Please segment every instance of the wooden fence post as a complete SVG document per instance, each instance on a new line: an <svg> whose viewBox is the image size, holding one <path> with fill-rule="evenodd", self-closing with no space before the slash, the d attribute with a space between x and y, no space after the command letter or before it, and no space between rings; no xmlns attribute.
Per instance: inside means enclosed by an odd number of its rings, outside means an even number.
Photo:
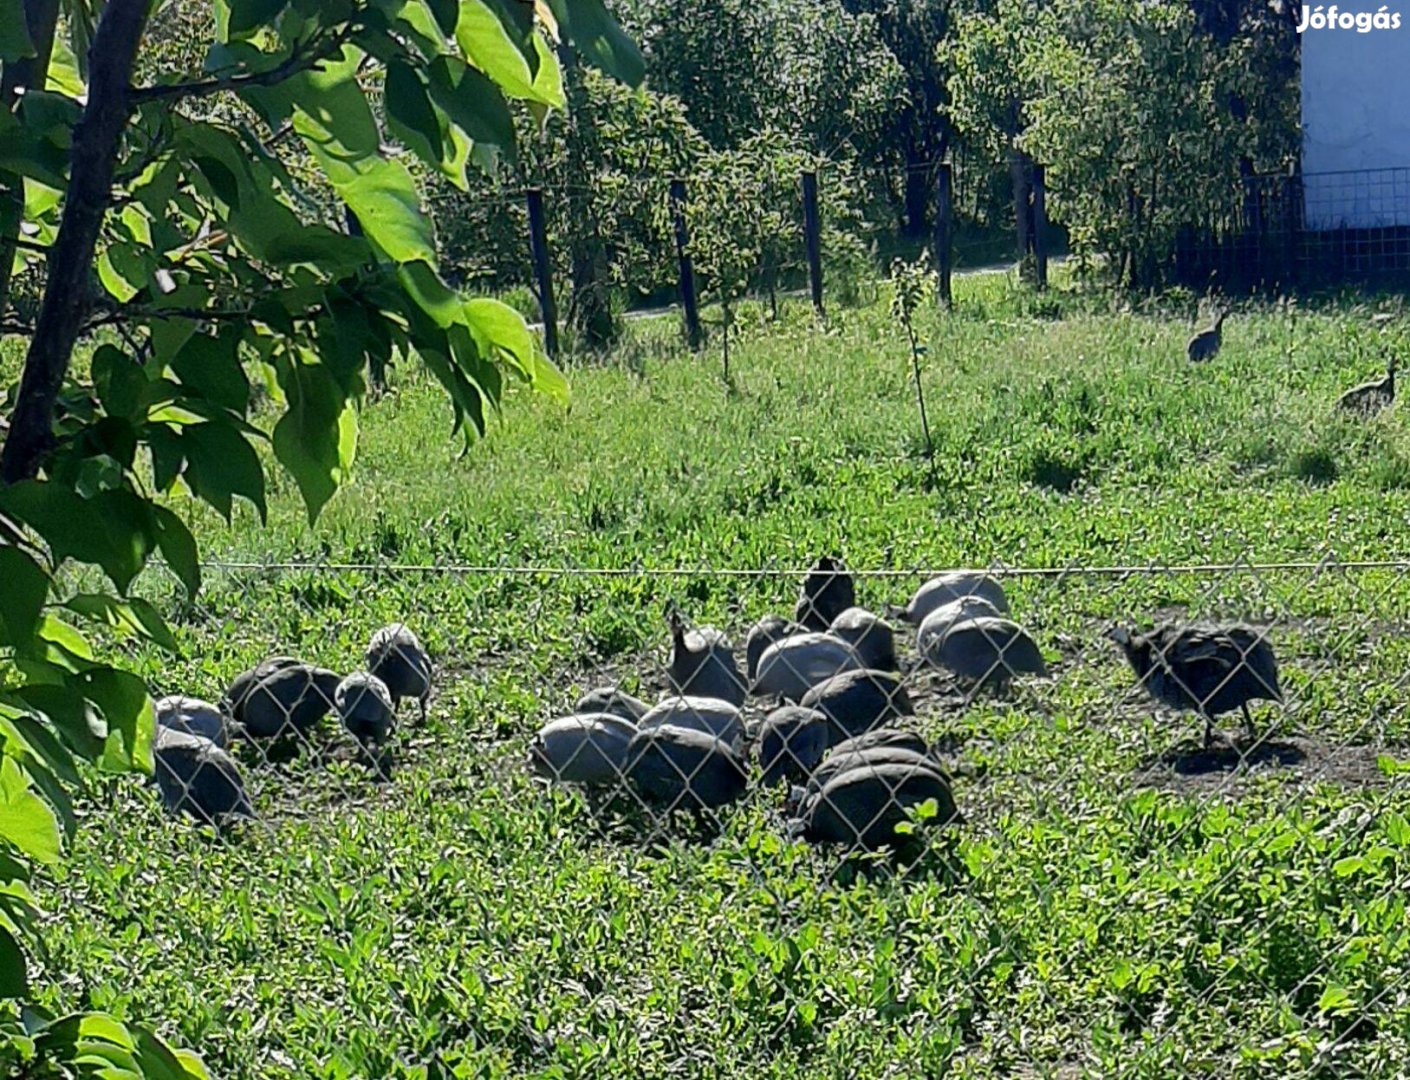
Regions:
<svg viewBox="0 0 1410 1080"><path fill-rule="evenodd" d="M545 351L551 359L558 356L558 331L556 305L553 294L550 257L548 252L546 225L543 206L542 189L530 187L526 192L531 251L544 329Z"/></svg>
<svg viewBox="0 0 1410 1080"><path fill-rule="evenodd" d="M1037 289L1042 290L1047 288L1047 263L1045 189L1045 166L1036 163L1033 167L1032 189L1033 207L1033 243Z"/></svg>
<svg viewBox="0 0 1410 1080"><path fill-rule="evenodd" d="M936 174L936 210L933 242L934 246L934 260L938 277L937 294L940 301L948 308L952 303L951 277L952 270L952 167L949 163L939 163Z"/></svg>
<svg viewBox="0 0 1410 1080"><path fill-rule="evenodd" d="M679 267L679 283L681 299L685 315L688 343L693 350L701 347L702 338L692 261L688 252L689 236L686 215L686 187L683 179L673 179L670 183L670 197Z"/></svg>
<svg viewBox="0 0 1410 1080"><path fill-rule="evenodd" d="M823 298L823 276L817 177L816 172L808 171L802 174L802 186L804 233L812 300L813 304L818 315L824 315Z"/></svg>

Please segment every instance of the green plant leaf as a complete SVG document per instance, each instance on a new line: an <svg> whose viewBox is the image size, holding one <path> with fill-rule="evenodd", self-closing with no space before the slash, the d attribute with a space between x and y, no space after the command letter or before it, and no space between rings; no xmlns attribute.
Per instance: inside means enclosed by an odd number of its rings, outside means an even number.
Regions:
<svg viewBox="0 0 1410 1080"><path fill-rule="evenodd" d="M472 142L475 148L487 147L513 160L515 153L515 132L512 114L498 86L483 74L454 56L443 55L436 58L428 68L428 86L432 101ZM483 155L471 154L482 167L487 167L488 162Z"/></svg>
<svg viewBox="0 0 1410 1080"><path fill-rule="evenodd" d="M55 813L34 791L29 778L16 760L8 755L0 755L0 838L14 845L23 855L45 864L57 862L62 852L61 830Z"/></svg>
<svg viewBox="0 0 1410 1080"><path fill-rule="evenodd" d="M181 443L188 462L185 478L194 493L214 507L230 523L233 497L237 495L244 497L254 505L263 523L267 517L263 468L254 448L241 433L230 424L213 420L187 426L182 430Z"/></svg>
<svg viewBox="0 0 1410 1080"><path fill-rule="evenodd" d="M606 73L632 87L639 86L645 77L645 61L639 48L610 15L600 0L549 0L550 6L558 21L560 34L572 42L589 61Z"/></svg>
<svg viewBox="0 0 1410 1080"><path fill-rule="evenodd" d="M103 623L122 634L135 635L151 642L175 655L179 655L180 649L175 637L152 605L143 599L134 597L125 602L109 595L100 594L80 594L70 599L64 606L75 613Z"/></svg>
<svg viewBox="0 0 1410 1080"><path fill-rule="evenodd" d="M56 482L26 481L0 491L0 505L37 530L49 544L56 561L68 558L101 566L121 593L125 593L153 549L155 540L151 506L128 490L104 491L86 500ZM94 521L103 523L103 528L93 528Z"/></svg>
<svg viewBox="0 0 1410 1080"><path fill-rule="evenodd" d="M181 348L171 362L172 369L188 390L240 414L245 413L249 400L249 383L239 357L240 332L223 331L218 335L195 333Z"/></svg>
<svg viewBox="0 0 1410 1080"><path fill-rule="evenodd" d="M397 137L425 162L436 168L446 155L442 134L442 125L421 78L407 63L394 61L386 65L385 100L388 118Z"/></svg>
<svg viewBox="0 0 1410 1080"><path fill-rule="evenodd" d="M98 761L99 766L114 771L141 771L150 773L152 769L152 740L155 720L145 682L131 673L111 668L95 668L76 677L76 684L101 712L108 726L105 749Z"/></svg>
<svg viewBox="0 0 1410 1080"><path fill-rule="evenodd" d="M7 545L0 547L0 581L4 581L4 587L0 589L0 633L4 642L19 648L31 641L38 627L50 584L48 575L44 569L20 549Z"/></svg>
<svg viewBox="0 0 1410 1080"><path fill-rule="evenodd" d="M28 996L29 990L27 967L24 955L13 935L4 926L0 924L0 999L22 998Z"/></svg>
<svg viewBox="0 0 1410 1080"><path fill-rule="evenodd" d="M165 560L186 588L188 596L193 599L200 590L201 576L199 557L195 541L185 523L169 508L154 505L152 509L158 546Z"/></svg>
<svg viewBox="0 0 1410 1080"><path fill-rule="evenodd" d="M132 417L138 414L149 381L142 365L111 344L103 344L95 350L91 363L91 371L95 392L105 412L113 417Z"/></svg>
<svg viewBox="0 0 1410 1080"><path fill-rule="evenodd" d="M20 59L35 56L35 48L28 35L28 27L24 9L23 0L0 0L0 60L8 64Z"/></svg>
<svg viewBox="0 0 1410 1080"><path fill-rule="evenodd" d="M68 685L31 683L14 691L14 696L23 707L41 714L74 753L90 761L96 761L103 753L105 732L100 718L91 713L86 697Z"/></svg>
<svg viewBox="0 0 1410 1080"><path fill-rule="evenodd" d="M227 27L227 34L232 38L242 37L263 26L269 25L287 5L288 0L228 0L229 17Z"/></svg>
<svg viewBox="0 0 1410 1080"><path fill-rule="evenodd" d="M356 445L356 413L336 381L322 364L302 362L294 358L287 366L281 382L288 401L287 411L276 424L273 434L273 446L276 457L294 478L303 496L310 522L314 522L351 467Z"/></svg>
<svg viewBox="0 0 1410 1080"><path fill-rule="evenodd" d="M510 29L495 11L503 8L486 0L461 0L459 18L455 32L455 37L467 60L497 84L511 97L554 105L559 102L543 95L543 91L535 86L535 71L530 61L537 62L532 28L522 38Z"/></svg>

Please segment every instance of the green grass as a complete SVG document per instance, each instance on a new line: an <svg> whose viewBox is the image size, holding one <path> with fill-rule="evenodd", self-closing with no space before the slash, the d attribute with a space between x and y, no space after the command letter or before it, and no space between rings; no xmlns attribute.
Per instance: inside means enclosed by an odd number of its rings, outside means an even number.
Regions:
<svg viewBox="0 0 1410 1080"><path fill-rule="evenodd" d="M138 782L100 785L87 802L72 856L43 891L50 913L44 999L56 1007L95 1006L158 1024L225 1076L814 1076L1291 1074L1394 1075L1410 1067L1404 879L1410 860L1407 802L1390 760L1406 742L1407 582L1390 568L1175 573L1157 568L1186 564L1407 558L1410 430L1398 409L1367 424L1334 416L1332 400L1379 366L1365 314L1343 303L1299 311L1268 307L1231 318L1220 358L1196 370L1183 361L1186 321L1066 293L1035 301L991 276L963 280L955 314L926 313L925 377L939 481L930 485L903 336L878 309L836 312L825 327L791 304L777 326L750 315L726 391L715 352L683 354L670 321L642 323L613 364L573 369L571 410L516 394L490 437L460 454L444 399L413 371L395 373L396 393L364 410L357 476L310 528L290 484L273 493L268 524L195 515L210 568L199 605L187 609L151 574L188 653L176 663L133 651L155 689L214 697L233 674L268 652L292 652L347 671L378 624L403 616L424 636L441 668L429 725L403 730L394 782L379 786L347 763L244 764L264 820L228 841L168 819ZM723 814L718 836L595 817L575 793L541 789L522 765L527 738L597 679L617 676L649 696L658 691L667 599L739 636L758 615L792 605L795 569L828 550L869 571L1002 565L1015 610L1049 653L1055 678L959 709L919 681L920 727L957 748L957 799L968 820L910 868L863 867L784 839L778 798L758 792ZM1153 717L1099 631L1107 621L1174 611L1271 622L1291 705L1257 712L1310 754L1303 764L1222 777L1140 776L1152 758L1197 734L1197 721ZM918 577L860 575L862 603L902 602ZM1128 576L1078 570L1093 566L1151 566ZM312 560L337 569L248 565Z"/></svg>

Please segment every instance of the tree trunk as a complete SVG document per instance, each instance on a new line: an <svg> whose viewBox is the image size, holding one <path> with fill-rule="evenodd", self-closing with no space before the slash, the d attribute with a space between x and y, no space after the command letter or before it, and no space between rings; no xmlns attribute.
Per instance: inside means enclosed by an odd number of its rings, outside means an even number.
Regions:
<svg viewBox="0 0 1410 1080"><path fill-rule="evenodd" d="M926 158L923 146L913 142L906 147L906 169L904 177L902 231L907 238L914 238L923 235L927 231L931 184L929 163Z"/></svg>
<svg viewBox="0 0 1410 1080"><path fill-rule="evenodd" d="M0 78L0 109L8 112L13 109L19 87L42 87L46 84L59 8L58 0L25 0L23 7L29 38L36 51L36 55L6 66ZM16 249L23 213L24 191L22 178L12 173L0 172L0 317L7 310Z"/></svg>
<svg viewBox="0 0 1410 1080"><path fill-rule="evenodd" d="M111 187L120 140L130 118L129 89L136 55L148 16L149 0L109 0L96 28L90 52L90 76L87 104L74 130L69 182L60 228L48 260L48 276L35 332L30 342L10 430L0 457L0 481L11 484L37 476L44 455L52 448L54 407L91 302L90 280L98 236L111 199Z"/></svg>
<svg viewBox="0 0 1410 1080"><path fill-rule="evenodd" d="M1030 177L1027 155L1015 146L1010 147L1010 168L1015 219L1017 259L1022 263L1032 246L1030 206Z"/></svg>
<svg viewBox="0 0 1410 1080"><path fill-rule="evenodd" d="M587 96L577 64L576 53L565 45L559 50L568 110L565 139L569 174L574 186L567 199L568 245L572 298L569 308L569 320L582 344L593 351L605 349L617 340L622 327L612 311L607 253L590 199L592 190L590 161L595 157L595 129L589 114Z"/></svg>

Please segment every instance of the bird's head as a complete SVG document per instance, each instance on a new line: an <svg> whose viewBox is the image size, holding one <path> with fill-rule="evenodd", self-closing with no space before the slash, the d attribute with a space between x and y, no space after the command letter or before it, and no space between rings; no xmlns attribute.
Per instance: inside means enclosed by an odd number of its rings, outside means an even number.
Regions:
<svg viewBox="0 0 1410 1080"><path fill-rule="evenodd" d="M1140 673L1148 666L1148 651L1144 642L1127 628L1118 624L1114 624L1105 631L1103 636L1117 644L1130 664Z"/></svg>

